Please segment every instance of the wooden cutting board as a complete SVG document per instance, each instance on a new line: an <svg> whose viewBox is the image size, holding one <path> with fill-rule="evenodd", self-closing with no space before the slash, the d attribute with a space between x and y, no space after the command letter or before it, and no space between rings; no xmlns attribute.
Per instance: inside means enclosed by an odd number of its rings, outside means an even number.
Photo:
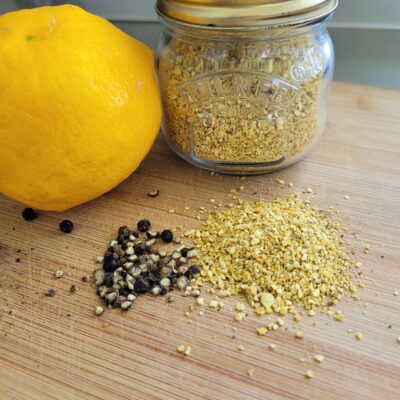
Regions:
<svg viewBox="0 0 400 400"><path fill-rule="evenodd" d="M306 160L276 174L253 177L240 180L236 177L212 175L189 165L175 156L160 138L138 171L113 191L92 202L63 213L43 213L34 222L26 222L20 217L23 206L0 196L0 400L95 399L238 399L249 400L282 399L350 399L375 400L400 399L400 344L396 341L400 334L400 297L393 294L400 289L400 92L336 83L333 88L327 133ZM204 315L198 316L197 310L188 317L184 315L193 299L175 294L175 303L167 304L164 298L140 297L128 313L112 310L99 317L94 316L94 307L99 303L92 285L81 281L81 277L92 272L96 255L102 254L108 241L121 224L134 225L139 218L150 218L156 228L182 225L184 230L199 224L193 212L183 212L184 207L208 207L210 198L225 200L228 189L244 185L243 198L256 198L255 191L270 200L274 193L284 195L310 187L315 190L314 204L322 208L333 204L349 227L361 229L360 238L354 248L363 265L360 269L367 278L366 289L359 291L363 305L348 299L337 307L345 313L345 321L340 323L327 316L304 317L298 325L307 333L303 340L294 339L295 329L290 318L286 319L285 328L259 338L255 331L267 317L250 316L240 323L233 321L233 308L238 299L225 299L225 308L218 312L204 307ZM61 234L57 225L65 217L75 222L75 229L71 235ZM188 357L177 354L176 347L183 343L189 344L193 350ZM294 183L294 187L282 189L273 181L277 178ZM65 271L65 276L57 281L52 275L59 267ZM156 199L147 196L148 191L157 188L161 193ZM315 354L324 354L325 359L320 365L312 359ZM44 296L44 290L54 288L57 294L52 298ZM308 368L314 370L314 378L309 380L303 375ZM354 339L355 330L364 334L361 342ZM365 243L372 245L368 255L362 254ZM268 349L269 342L277 344L274 352ZM75 295L68 292L73 283L77 289ZM249 368L254 368L254 377L246 376ZM245 350L237 351L238 344Z"/></svg>

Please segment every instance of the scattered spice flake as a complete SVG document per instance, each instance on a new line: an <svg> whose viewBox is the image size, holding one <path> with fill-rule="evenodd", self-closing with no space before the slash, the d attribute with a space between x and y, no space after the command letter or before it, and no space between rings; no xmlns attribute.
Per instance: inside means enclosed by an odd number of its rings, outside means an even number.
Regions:
<svg viewBox="0 0 400 400"><path fill-rule="evenodd" d="M337 312L334 318L335 320L340 322L344 321L344 315L342 313L338 312Z"/></svg>
<svg viewBox="0 0 400 400"><path fill-rule="evenodd" d="M95 315L98 316L102 315L104 312L104 308L100 306L97 306L95 309Z"/></svg>
<svg viewBox="0 0 400 400"><path fill-rule="evenodd" d="M168 213L173 214L175 213L175 210L174 209L170 209L169 211L168 209Z"/></svg>
<svg viewBox="0 0 400 400"><path fill-rule="evenodd" d="M309 187L310 188L307 188L305 192L308 193L313 193L313 189Z"/></svg>
<svg viewBox="0 0 400 400"><path fill-rule="evenodd" d="M191 349L190 345L182 344L177 347L177 352L182 354L186 356L190 355Z"/></svg>
<svg viewBox="0 0 400 400"><path fill-rule="evenodd" d="M245 305L243 303L239 302L238 302L235 307L236 310L239 311L244 311L245 309Z"/></svg>
<svg viewBox="0 0 400 400"><path fill-rule="evenodd" d="M305 377L309 379L312 379L314 376L314 374L312 370L307 370L305 373Z"/></svg>
<svg viewBox="0 0 400 400"><path fill-rule="evenodd" d="M277 344L270 343L269 345L269 349L273 351L274 349L275 351L276 345Z"/></svg>
<svg viewBox="0 0 400 400"><path fill-rule="evenodd" d="M353 293L355 293L357 291L357 287L354 285L350 285L349 287L349 291Z"/></svg>
<svg viewBox="0 0 400 400"><path fill-rule="evenodd" d="M314 360L320 363L322 363L325 357L323 355L317 354L315 355L314 356Z"/></svg>
<svg viewBox="0 0 400 400"><path fill-rule="evenodd" d="M276 182L281 185L284 185L285 184L285 180L280 179L276 179Z"/></svg>
<svg viewBox="0 0 400 400"><path fill-rule="evenodd" d="M202 306L204 305L204 298L200 297L199 296L196 300L197 305Z"/></svg>
<svg viewBox="0 0 400 400"><path fill-rule="evenodd" d="M362 340L362 336L363 336L361 332L356 332L355 335L356 340L360 341Z"/></svg>
<svg viewBox="0 0 400 400"><path fill-rule="evenodd" d="M298 338L300 338L301 339L305 337L305 332L300 330L299 330L295 333L295 337Z"/></svg>
<svg viewBox="0 0 400 400"><path fill-rule="evenodd" d="M166 302L169 303L171 303L175 301L175 297L171 295L170 295L166 298Z"/></svg>
<svg viewBox="0 0 400 400"><path fill-rule="evenodd" d="M308 311L308 316L312 317L315 316L315 311L311 309L311 310Z"/></svg>
<svg viewBox="0 0 400 400"><path fill-rule="evenodd" d="M242 345L238 345L237 350L242 351L244 350L244 346Z"/></svg>
<svg viewBox="0 0 400 400"><path fill-rule="evenodd" d="M44 296L50 297L54 297L56 293L57 292L53 289L47 289L44 294L46 295Z"/></svg>
<svg viewBox="0 0 400 400"><path fill-rule="evenodd" d="M149 191L148 194L149 197L156 197L160 194L159 193L158 189L156 189Z"/></svg>
<svg viewBox="0 0 400 400"><path fill-rule="evenodd" d="M268 331L269 330L265 327L261 327L257 329L257 334L260 336L265 336L265 335Z"/></svg>
<svg viewBox="0 0 400 400"><path fill-rule="evenodd" d="M234 320L238 322L242 321L244 319L245 315L244 313L240 312L239 312L235 314Z"/></svg>
<svg viewBox="0 0 400 400"><path fill-rule="evenodd" d="M293 317L294 321L299 322L302 318L303 317L299 314L295 314Z"/></svg>
<svg viewBox="0 0 400 400"><path fill-rule="evenodd" d="M398 344L400 344L400 335L397 339Z"/></svg>
<svg viewBox="0 0 400 400"><path fill-rule="evenodd" d="M344 198L345 200L349 200L350 197L347 195L345 195Z"/></svg>
<svg viewBox="0 0 400 400"><path fill-rule="evenodd" d="M394 291L393 294L394 296L398 296L399 294L399 292L398 291Z"/></svg>
<svg viewBox="0 0 400 400"><path fill-rule="evenodd" d="M253 368L249 368L251 369L248 369L247 374L250 378L251 377L254 375L255 371Z"/></svg>
<svg viewBox="0 0 400 400"><path fill-rule="evenodd" d="M76 285L71 285L70 289L70 293L72 294L76 293Z"/></svg>
<svg viewBox="0 0 400 400"><path fill-rule="evenodd" d="M212 309L218 308L219 303L218 302L217 300L211 300L209 303L209 308L214 308Z"/></svg>
<svg viewBox="0 0 400 400"><path fill-rule="evenodd" d="M54 274L54 277L58 279L62 278L64 275L64 271L60 269L61 270L56 270Z"/></svg>

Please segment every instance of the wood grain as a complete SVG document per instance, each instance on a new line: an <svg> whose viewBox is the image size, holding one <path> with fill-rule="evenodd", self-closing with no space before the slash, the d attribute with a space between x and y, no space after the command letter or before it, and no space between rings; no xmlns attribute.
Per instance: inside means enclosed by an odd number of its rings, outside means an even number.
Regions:
<svg viewBox="0 0 400 400"><path fill-rule="evenodd" d="M20 218L23 206L0 196L0 400L95 399L241 399L251 400L272 399L344 399L387 400L400 398L400 345L395 341L400 334L400 297L392 294L400 288L400 261L399 238L400 212L400 92L335 83L332 94L328 132L306 160L277 174L247 178L244 182L233 176L215 176L195 168L177 158L160 138L138 171L113 191L92 202L63 213L42 213L38 219L29 223ZM158 228L180 225L187 229L198 225L193 213L182 211L184 207L207 206L211 197L225 201L228 189L245 184L244 198L255 198L254 191L269 199L274 193L285 194L312 186L316 193L314 203L320 206L335 205L348 226L361 228L360 241L355 247L357 255L363 262L362 273L370 279L360 295L366 307L348 299L338 306L346 315L343 324L324 316L306 317L298 324L307 333L304 341L295 340L291 319L286 320L287 327L260 339L254 331L265 317L250 316L239 324L234 322L232 309L238 299L226 299L224 309L218 312L205 308L203 317L193 313L189 320L184 314L193 300L176 294L175 303L167 304L164 298L141 297L127 314L114 309L99 318L93 315L93 309L98 303L93 286L81 281L81 276L92 273L94 258L103 252L108 241L121 224L133 224L141 217L149 217ZM61 234L57 224L65 217L74 221L76 228L71 235ZM176 353L176 346L187 342L193 349L188 358ZM280 190L272 180L278 177L294 183L294 188ZM64 278L57 280L52 276L57 267L65 270ZM363 332L363 340L358 343L348 329ZM46 288L54 288L57 292L54 298L44 297ZM308 368L314 370L315 378L308 381L303 375ZM147 191L159 188L159 198L148 198ZM321 365L311 358L318 353L326 357ZM373 247L367 256L361 251L366 242ZM256 373L250 379L245 372L253 367ZM270 342L277 344L276 351L267 350ZM75 294L68 293L72 283L78 288ZM239 344L245 346L242 352L236 351ZM175 214L167 213L173 207Z"/></svg>

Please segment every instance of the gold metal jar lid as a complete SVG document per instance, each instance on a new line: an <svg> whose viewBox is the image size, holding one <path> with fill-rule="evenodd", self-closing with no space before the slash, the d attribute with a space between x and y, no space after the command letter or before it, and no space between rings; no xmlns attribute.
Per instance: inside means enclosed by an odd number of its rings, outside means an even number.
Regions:
<svg viewBox="0 0 400 400"><path fill-rule="evenodd" d="M156 8L159 15L187 24L209 27L233 28L255 26L277 26L300 25L323 18L333 12L336 8L338 4L338 0L157 0L157 4Z"/></svg>

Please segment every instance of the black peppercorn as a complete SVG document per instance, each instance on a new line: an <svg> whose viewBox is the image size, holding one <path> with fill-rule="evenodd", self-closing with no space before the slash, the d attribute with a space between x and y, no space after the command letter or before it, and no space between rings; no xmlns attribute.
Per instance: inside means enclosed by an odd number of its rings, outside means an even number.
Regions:
<svg viewBox="0 0 400 400"><path fill-rule="evenodd" d="M60 230L63 232L68 234L72 232L74 227L72 221L68 220L63 220L59 225Z"/></svg>
<svg viewBox="0 0 400 400"><path fill-rule="evenodd" d="M119 226L118 232L118 236L123 236L124 238L128 238L131 233L130 229L126 226L121 226L120 228Z"/></svg>
<svg viewBox="0 0 400 400"><path fill-rule="evenodd" d="M116 271L114 270L118 268L118 264L117 259L116 261L112 255L104 258L103 267L103 269L107 272L111 272Z"/></svg>
<svg viewBox="0 0 400 400"><path fill-rule="evenodd" d="M109 288L110 287L112 287L114 282L113 283L113 279L112 274L108 273L106 274L105 274L103 282L104 285Z"/></svg>
<svg viewBox="0 0 400 400"><path fill-rule="evenodd" d="M24 220L29 221L33 220L38 217L36 211L31 208L25 208L22 213Z"/></svg>
<svg viewBox="0 0 400 400"><path fill-rule="evenodd" d="M141 232L146 232L150 229L151 225L150 221L146 219L142 219L144 220L140 220L137 224L138 230Z"/></svg>
<svg viewBox="0 0 400 400"><path fill-rule="evenodd" d="M189 249L185 247L181 249L180 252L183 257L187 257L187 256Z"/></svg>
<svg viewBox="0 0 400 400"><path fill-rule="evenodd" d="M169 230L163 230L160 235L161 238L164 242L168 243L172 242L173 238L173 233Z"/></svg>

